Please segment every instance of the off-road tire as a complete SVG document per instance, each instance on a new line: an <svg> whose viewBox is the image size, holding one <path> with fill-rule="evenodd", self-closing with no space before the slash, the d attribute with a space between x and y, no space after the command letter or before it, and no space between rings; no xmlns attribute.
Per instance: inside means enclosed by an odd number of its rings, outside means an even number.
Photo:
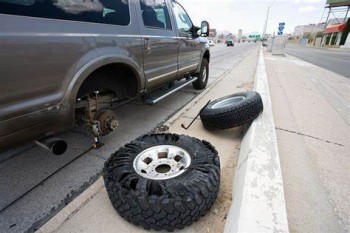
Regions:
<svg viewBox="0 0 350 233"><path fill-rule="evenodd" d="M201 90L205 88L207 84L209 76L209 63L208 59L204 58L203 57L201 65L200 72L195 74L194 76L198 78L197 80L192 83L193 88L199 90Z"/></svg>
<svg viewBox="0 0 350 233"><path fill-rule="evenodd" d="M220 98L215 100L211 102L202 109L200 113L200 117L203 125L207 130L225 129L240 126L249 122L250 122L260 115L263 110L263 103L260 94L256 92L250 91L242 92ZM238 101L233 101L235 99Z"/></svg>
<svg viewBox="0 0 350 233"><path fill-rule="evenodd" d="M146 229L164 230L171 231L175 229L181 229L191 224L209 211L216 199L218 194L220 181L220 163L218 154L214 147L208 142L184 135L168 134L153 134L139 137L118 150L106 161L103 173L105 185L112 205L121 216L128 221L136 225L139 225ZM135 158L146 149L160 145L170 145L179 147L187 151L191 158L191 163L187 169L181 174L173 178L162 180L155 180L143 177L135 171L133 163Z"/></svg>

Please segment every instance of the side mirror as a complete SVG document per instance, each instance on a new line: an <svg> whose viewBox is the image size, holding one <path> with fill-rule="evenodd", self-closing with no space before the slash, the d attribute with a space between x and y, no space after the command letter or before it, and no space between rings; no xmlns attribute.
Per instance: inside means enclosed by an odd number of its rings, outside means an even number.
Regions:
<svg viewBox="0 0 350 233"><path fill-rule="evenodd" d="M203 37L205 37L209 36L209 23L206 21L202 21L201 24L201 31L200 35Z"/></svg>

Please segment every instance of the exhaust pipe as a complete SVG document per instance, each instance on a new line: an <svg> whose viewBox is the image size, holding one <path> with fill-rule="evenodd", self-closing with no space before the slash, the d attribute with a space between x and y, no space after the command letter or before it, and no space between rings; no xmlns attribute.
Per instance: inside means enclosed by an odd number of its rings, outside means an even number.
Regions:
<svg viewBox="0 0 350 233"><path fill-rule="evenodd" d="M64 154L67 148L67 143L63 140L59 138L55 137L49 137L39 141L37 140L34 142L38 145L48 151L49 151L55 155L59 155Z"/></svg>

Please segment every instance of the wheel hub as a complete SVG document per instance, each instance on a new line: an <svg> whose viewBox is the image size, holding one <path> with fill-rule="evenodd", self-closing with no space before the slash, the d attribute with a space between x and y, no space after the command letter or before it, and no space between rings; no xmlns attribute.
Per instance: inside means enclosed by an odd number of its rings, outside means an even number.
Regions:
<svg viewBox="0 0 350 233"><path fill-rule="evenodd" d="M96 117L96 121L99 123L95 133L94 134L98 136L99 135L105 135L117 129L118 125L118 121L116 119L114 112L108 109L103 109L98 113Z"/></svg>
<svg viewBox="0 0 350 233"><path fill-rule="evenodd" d="M158 180L163 180L173 178L178 176L182 174L190 166L191 162L191 158L189 153L185 150L179 147L171 145L161 145L148 148L137 155L133 162L133 166L138 175L149 179Z"/></svg>

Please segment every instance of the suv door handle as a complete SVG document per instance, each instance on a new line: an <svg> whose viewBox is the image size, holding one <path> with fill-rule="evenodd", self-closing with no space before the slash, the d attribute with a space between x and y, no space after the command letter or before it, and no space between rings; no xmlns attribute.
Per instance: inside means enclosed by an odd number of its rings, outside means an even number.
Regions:
<svg viewBox="0 0 350 233"><path fill-rule="evenodd" d="M151 51L150 43L150 39L149 38L145 38L144 41L144 50L148 53L152 52Z"/></svg>

